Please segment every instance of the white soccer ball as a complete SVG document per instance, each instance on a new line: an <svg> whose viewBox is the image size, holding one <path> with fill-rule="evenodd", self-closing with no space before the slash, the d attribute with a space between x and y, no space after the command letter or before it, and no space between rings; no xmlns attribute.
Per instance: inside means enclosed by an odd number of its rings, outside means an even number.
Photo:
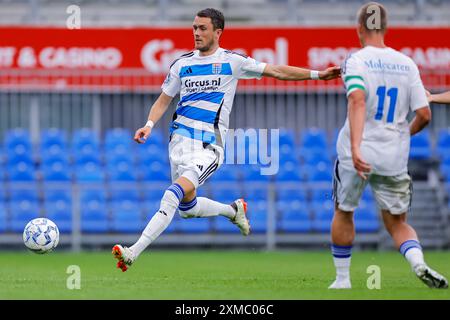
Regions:
<svg viewBox="0 0 450 320"><path fill-rule="evenodd" d="M26 247L31 251L38 254L43 254L51 251L58 245L59 241L59 232L58 228L54 222L46 218L37 218L30 221L26 226L23 233L23 240Z"/></svg>

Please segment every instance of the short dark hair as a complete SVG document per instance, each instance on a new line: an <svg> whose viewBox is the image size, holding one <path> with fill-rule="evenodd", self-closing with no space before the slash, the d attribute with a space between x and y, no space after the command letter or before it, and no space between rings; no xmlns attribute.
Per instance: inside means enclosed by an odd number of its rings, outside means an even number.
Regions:
<svg viewBox="0 0 450 320"><path fill-rule="evenodd" d="M224 16L222 12L216 9L212 8L205 8L207 9L200 10L197 14L198 17L206 17L210 18L214 28L214 30L218 29L222 29L223 31L225 24L225 20Z"/></svg>
<svg viewBox="0 0 450 320"><path fill-rule="evenodd" d="M369 2L361 7L358 12L358 23L364 27L367 31L372 32L378 32L385 33L387 28L387 12L385 8L382 4L375 2ZM373 7L378 7L379 13L379 24L375 26L372 21L373 15L377 13L377 12L369 9L375 8Z"/></svg>

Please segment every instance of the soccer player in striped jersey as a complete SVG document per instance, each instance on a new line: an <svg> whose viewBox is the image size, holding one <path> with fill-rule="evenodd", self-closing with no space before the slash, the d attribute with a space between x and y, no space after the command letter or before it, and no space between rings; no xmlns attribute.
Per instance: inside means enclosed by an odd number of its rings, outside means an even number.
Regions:
<svg viewBox="0 0 450 320"><path fill-rule="evenodd" d="M431 112L417 66L409 57L385 45L384 40L387 21L385 8L377 3L368 3L361 8L358 15L358 35L363 48L350 56L345 62L342 71L348 99L348 115L344 126L340 131L337 143L338 159L335 164L333 197L335 201L335 212L331 227L332 249L336 271L336 280L331 284L330 289L340 289L351 288L350 275L350 263L352 246L355 235L353 212L357 208L364 189L370 184L387 230L393 239L396 246L410 264L413 271L428 286L434 288L447 288L448 284L445 278L426 265L416 231L406 222L406 216L410 206L412 194L412 182L407 170L407 164L409 155L410 137L423 129L431 119ZM407 117L410 110L415 112L415 118L408 124Z"/></svg>
<svg viewBox="0 0 450 320"><path fill-rule="evenodd" d="M137 130L134 138L136 142L142 143L150 136L152 128L165 112L176 93L180 93L180 98L170 128L169 154L173 184L167 189L162 198L159 211L155 214L136 243L129 248L118 245L113 246L113 254L118 260L118 267L125 272L146 247L156 239L168 226L177 210L183 218L206 217L221 215L226 217L239 228L243 235L249 235L250 226L246 216L246 204L243 199L238 199L231 204L223 204L204 197L196 197L196 190L222 165L224 158L224 142L229 123L229 118L237 85L239 79L250 79L265 76L283 80L301 80L316 79L329 80L340 76L340 67L332 67L322 71L315 71L291 66L266 64L232 51L219 47L219 39L224 29L224 18L222 13L216 9L208 8L197 13L193 23L195 50L183 55L170 66L170 70L162 86L162 93L151 108L146 126Z"/></svg>

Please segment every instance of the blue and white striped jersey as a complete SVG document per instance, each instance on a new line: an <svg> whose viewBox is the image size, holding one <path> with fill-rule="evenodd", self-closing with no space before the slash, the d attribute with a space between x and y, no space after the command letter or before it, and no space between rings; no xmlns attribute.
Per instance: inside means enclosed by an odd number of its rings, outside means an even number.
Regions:
<svg viewBox="0 0 450 320"><path fill-rule="evenodd" d="M239 79L250 79L255 78L260 79L266 64L232 51L218 48L214 54L207 56L200 56L198 50L183 55L172 64L169 72L161 88L166 95L173 97L180 92L180 100L177 106L170 128L170 134L178 134L223 148L229 124L229 116L231 112L237 85Z"/></svg>

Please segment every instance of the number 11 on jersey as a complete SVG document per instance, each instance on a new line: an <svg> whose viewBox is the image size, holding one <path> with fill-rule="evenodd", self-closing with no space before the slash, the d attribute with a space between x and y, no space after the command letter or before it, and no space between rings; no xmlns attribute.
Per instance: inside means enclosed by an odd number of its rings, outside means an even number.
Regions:
<svg viewBox="0 0 450 320"><path fill-rule="evenodd" d="M387 123L392 123L394 120L395 109L398 93L398 88L394 87L387 90L387 95L390 99L389 104L389 108L387 118ZM378 103L377 112L375 116L376 121L377 120L382 120L384 111L384 103L386 95L386 87L384 86L379 86L376 93L379 99L378 98Z"/></svg>

